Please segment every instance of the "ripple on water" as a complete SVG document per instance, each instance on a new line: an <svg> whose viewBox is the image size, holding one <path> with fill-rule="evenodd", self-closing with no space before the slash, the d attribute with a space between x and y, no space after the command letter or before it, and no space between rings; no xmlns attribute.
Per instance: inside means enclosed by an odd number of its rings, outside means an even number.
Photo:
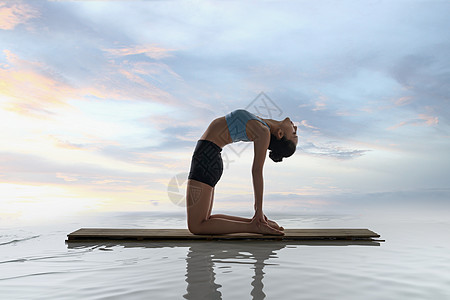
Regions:
<svg viewBox="0 0 450 300"><path fill-rule="evenodd" d="M165 243L81 244L68 247L64 242L66 231L13 231L3 234L0 240L2 271L0 275L0 287L3 299L100 299L105 297L131 299L151 298L156 299L200 299L205 297L209 299L370 299L450 299L449 244L434 238L446 232L446 224L416 225L421 228L414 237L410 236L411 224L395 226L375 226L387 241L378 247L366 246L307 245L288 243L257 242L253 243L227 242ZM287 227L301 227L297 224L323 227L339 221L330 217L319 219L311 217L300 220L290 219ZM127 224L133 224L130 218Z"/></svg>

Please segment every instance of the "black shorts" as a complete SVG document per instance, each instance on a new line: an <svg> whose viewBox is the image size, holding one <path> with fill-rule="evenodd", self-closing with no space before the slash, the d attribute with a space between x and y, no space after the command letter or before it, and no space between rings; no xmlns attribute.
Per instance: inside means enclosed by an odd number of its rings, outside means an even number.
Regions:
<svg viewBox="0 0 450 300"><path fill-rule="evenodd" d="M198 140L197 144L192 157L191 165L189 174L188 179L193 179L207 184L214 187L219 180L223 172L223 161L221 157L221 153L222 149L216 144L210 141L206 140Z"/></svg>

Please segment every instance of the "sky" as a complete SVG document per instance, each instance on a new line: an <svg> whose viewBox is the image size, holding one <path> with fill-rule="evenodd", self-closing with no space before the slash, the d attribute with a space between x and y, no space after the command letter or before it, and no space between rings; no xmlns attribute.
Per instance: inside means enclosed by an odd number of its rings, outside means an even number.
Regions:
<svg viewBox="0 0 450 300"><path fill-rule="evenodd" d="M0 1L0 138L0 217L3 221L49 218L87 212L130 211L185 213L184 197L192 153L198 140L212 120L238 108L244 108L261 117L281 120L288 116L298 127L299 141L295 155L276 164L267 157L264 169L264 210L269 213L308 214L403 210L407 208L444 210L449 208L450 148L450 34L450 1L93 1L34 1ZM254 198L251 176L252 142L240 142L225 146L222 153L224 172L215 189L213 212L252 211Z"/></svg>

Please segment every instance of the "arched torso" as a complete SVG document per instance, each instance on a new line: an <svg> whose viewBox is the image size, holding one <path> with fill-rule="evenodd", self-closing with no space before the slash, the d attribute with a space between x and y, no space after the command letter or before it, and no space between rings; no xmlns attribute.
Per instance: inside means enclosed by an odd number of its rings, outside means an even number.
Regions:
<svg viewBox="0 0 450 300"><path fill-rule="evenodd" d="M214 119L203 134L200 139L207 140L213 142L222 148L226 145L233 142L231 138L225 116ZM256 134L262 132L267 132L267 134L270 134L269 129L258 120L252 119L247 122L246 127L246 132L249 139L253 141L256 137Z"/></svg>

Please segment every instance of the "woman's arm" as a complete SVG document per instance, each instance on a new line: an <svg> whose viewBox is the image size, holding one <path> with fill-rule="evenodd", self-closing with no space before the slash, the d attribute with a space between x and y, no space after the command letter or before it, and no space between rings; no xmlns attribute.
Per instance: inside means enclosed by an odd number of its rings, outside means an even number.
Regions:
<svg viewBox="0 0 450 300"><path fill-rule="evenodd" d="M254 204L255 214L256 214L261 217L263 214L262 206L263 198L263 183L264 185L262 170L260 171L252 171L253 184L255 200L255 206Z"/></svg>
<svg viewBox="0 0 450 300"><path fill-rule="evenodd" d="M270 133L268 129L264 129L255 134L254 145L254 158L252 168L252 174L255 202L254 209L255 207L255 216L262 221L265 222L262 206L263 200L263 189L264 185L263 174L263 168L266 156L267 151L270 141Z"/></svg>

